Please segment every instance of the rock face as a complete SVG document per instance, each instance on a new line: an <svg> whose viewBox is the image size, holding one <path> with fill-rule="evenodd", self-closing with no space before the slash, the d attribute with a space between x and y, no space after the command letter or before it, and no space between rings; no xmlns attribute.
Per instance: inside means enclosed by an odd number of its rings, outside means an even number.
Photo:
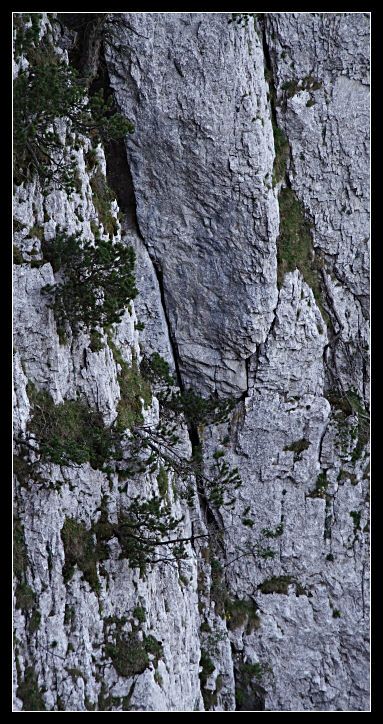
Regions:
<svg viewBox="0 0 383 724"><path fill-rule="evenodd" d="M368 455L369 15L361 13L243 15L235 23L224 13L112 13L99 25L107 69L117 105L136 127L119 149L127 160L126 174L109 169L101 145L92 150L92 138L74 132L66 120L59 121L59 131L78 172L75 192L45 188L37 177L16 187L14 206L14 337L15 517L14 570L15 584L14 711L366 711L369 707L369 476ZM97 243L97 239L122 240L136 251L136 295L119 322L100 332L97 344L89 329L62 339L43 287L61 279L44 255L44 243L54 238L59 228ZM99 412L105 430L120 430L121 456L105 465L44 456L43 436L53 417L46 396L61 411L80 402ZM136 498L143 502L159 500L160 521L171 515L180 521L173 534L166 530L153 555L157 561L139 565L125 537ZM171 419L175 429L167 434L163 387L232 402L226 415L198 417L186 409ZM50 36L55 50L66 60L77 34L43 14L39 34ZM97 195L106 177L133 198L136 222L121 220L117 202ZM173 384L143 374L152 355L173 375ZM148 441L152 465L137 467L133 441ZM168 537L185 538L185 555L176 560ZM15 75L29 64L23 54L15 62ZM64 441L75 423L69 417L62 433ZM151 534L141 521L138 538ZM142 445L140 463L149 448ZM79 31L76 44L86 43Z"/></svg>
<svg viewBox="0 0 383 724"><path fill-rule="evenodd" d="M128 143L129 161L133 178L139 228L149 251L163 278L165 301L185 383L204 392L238 396L247 389L246 360L266 336L277 300L276 279L276 238L278 230L278 208L271 180L274 153L271 122L267 104L262 46L253 26L246 34L236 32L222 15L205 17L197 13L163 14L159 23L157 14L134 13L120 18L107 49L108 67L118 103L135 125L137 131Z"/></svg>

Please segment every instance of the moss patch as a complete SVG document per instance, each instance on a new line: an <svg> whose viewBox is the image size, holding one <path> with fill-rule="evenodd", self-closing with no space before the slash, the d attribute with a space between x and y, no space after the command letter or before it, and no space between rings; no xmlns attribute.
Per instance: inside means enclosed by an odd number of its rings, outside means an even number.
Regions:
<svg viewBox="0 0 383 724"><path fill-rule="evenodd" d="M228 628L232 630L245 626L245 631L248 636L251 633L259 628L261 624L260 618L257 612L257 607L254 601L242 599L227 599L225 605L226 617L228 624Z"/></svg>
<svg viewBox="0 0 383 724"><path fill-rule="evenodd" d="M115 196L113 192L109 187L103 174L98 168L90 180L90 185L93 193L92 200L98 215L99 220L103 225L105 233L107 233L111 239L118 233L118 223L111 211L111 202L114 200Z"/></svg>
<svg viewBox="0 0 383 724"><path fill-rule="evenodd" d="M274 576L269 579L265 580L259 587L260 591L265 594L275 593L282 594L288 594L288 587L293 581L291 576L280 576L278 577Z"/></svg>
<svg viewBox="0 0 383 724"><path fill-rule="evenodd" d="M144 378L140 371L136 358L133 357L131 366L124 360L120 352L112 341L109 335L108 343L113 353L115 361L120 365L121 369L118 375L118 381L120 388L121 397L117 407L118 414L116 427L119 433L143 423L142 406L143 403L146 408L152 404L152 393L151 386L148 380Z"/></svg>
<svg viewBox="0 0 383 724"><path fill-rule="evenodd" d="M73 574L76 565L82 570L85 579L96 593L100 590L100 585L97 570L97 554L92 532L86 529L82 523L68 517L64 523L61 533L65 554L65 563L63 569L63 573L64 581L69 581Z"/></svg>
<svg viewBox="0 0 383 724"><path fill-rule="evenodd" d="M322 263L314 252L311 234L311 224L305 216L303 205L298 199L294 191L290 188L283 188L279 195L280 227L280 232L277 243L278 272L277 277L278 286L281 287L285 274L298 269L301 273L305 281L312 290L316 301L324 319L327 325L329 319L323 304L319 271L322 267Z"/></svg>
<svg viewBox="0 0 383 724"><path fill-rule="evenodd" d="M42 694L41 690L38 685L37 677L33 667L28 666L25 670L23 679L17 689L17 697L21 699L23 703L23 709L27 711L46 711L45 703Z"/></svg>
<svg viewBox="0 0 383 724"><path fill-rule="evenodd" d="M290 451L294 452L294 462L300 460L303 452L310 447L310 442L303 438L302 439L295 441L289 445L283 447L284 451Z"/></svg>
<svg viewBox="0 0 383 724"><path fill-rule="evenodd" d="M164 467L161 464L157 478L159 492L161 497L164 498L168 496L168 485L169 487L168 475Z"/></svg>
<svg viewBox="0 0 383 724"><path fill-rule="evenodd" d="M284 179L285 175L286 175L287 161L289 157L290 149L287 137L274 121L272 122L274 141L275 155L273 167L273 184L274 186L279 182Z"/></svg>
<svg viewBox="0 0 383 724"><path fill-rule="evenodd" d="M43 459L61 465L68 465L72 462L79 464L89 462L94 469L101 469L107 460L113 456L114 442L114 437L111 429L105 427L101 413L90 408L84 400L67 400L56 406L51 396L46 391L38 391L33 385L28 384L28 396L33 408L33 415L29 425L29 429L39 443L40 452Z"/></svg>

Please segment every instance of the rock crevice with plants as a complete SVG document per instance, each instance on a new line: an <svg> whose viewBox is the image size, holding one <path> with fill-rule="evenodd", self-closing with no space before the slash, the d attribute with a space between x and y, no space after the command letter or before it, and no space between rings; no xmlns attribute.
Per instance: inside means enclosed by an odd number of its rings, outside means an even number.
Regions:
<svg viewBox="0 0 383 724"><path fill-rule="evenodd" d="M369 468L368 314L369 158L369 15L364 13L130 13L76 14L14 13L14 375L14 711L364 711L369 707Z"/></svg>

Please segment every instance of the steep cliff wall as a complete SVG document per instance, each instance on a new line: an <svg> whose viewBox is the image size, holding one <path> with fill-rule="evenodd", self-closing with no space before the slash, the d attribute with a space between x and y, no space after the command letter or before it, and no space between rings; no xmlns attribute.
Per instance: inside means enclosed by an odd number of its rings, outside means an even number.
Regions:
<svg viewBox="0 0 383 724"><path fill-rule="evenodd" d="M368 656L368 246L369 17L365 14L269 14L262 16L191 13L110 14L93 23L43 17L39 21L39 37L50 37L55 53L91 71L91 94L102 84L136 129L122 141L99 145L90 133L75 131L68 118L57 122L63 145L77 172L75 189L47 188L36 175L16 185L14 207L15 278L14 283L15 566L15 710L282 711L365 710L369 707ZM95 244L123 242L135 250L137 291L120 320L99 331L60 329L43 286L61 283L62 274L45 250L61 230L68 238L75 233ZM79 459L72 433L85 404L88 416L77 434L84 440L100 415L96 450L91 439L86 461ZM118 432L119 453L100 462L99 439ZM160 527L149 560L142 562L142 541L153 535L153 519ZM134 500L138 498L146 507L131 537ZM15 61L15 76L29 63L26 50ZM183 553L165 541L185 539ZM62 430L52 442L58 411ZM170 517L181 521L171 530Z"/></svg>

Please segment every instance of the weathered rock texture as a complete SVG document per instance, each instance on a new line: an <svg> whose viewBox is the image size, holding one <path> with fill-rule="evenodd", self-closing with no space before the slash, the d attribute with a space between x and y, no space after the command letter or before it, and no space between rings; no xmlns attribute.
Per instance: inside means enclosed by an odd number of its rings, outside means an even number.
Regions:
<svg viewBox="0 0 383 724"><path fill-rule="evenodd" d="M368 603L368 244L369 18L367 14L270 14L238 24L228 22L230 15L189 13L128 13L109 15L103 28L104 55L117 103L136 128L125 144L131 178L120 177L119 186L133 189L137 223L119 223L117 202L109 208L116 221L116 236L136 248L136 283L139 294L96 352L87 333L60 343L52 310L40 289L55 280L51 265L42 261L41 238L52 239L57 226L93 239L95 222L104 234L92 196L92 173L85 161L90 139L71 135L69 126L61 126L69 150L76 141L79 184L72 196L57 190L44 195L37 179L16 189L14 243L24 256L15 266L14 305L15 546L22 563L15 566L15 710L274 711L363 711L369 708ZM59 466L39 459L38 445L31 443L28 472L21 463L32 412L33 386L49 392L56 404L81 396L101 412L106 426L116 421L121 394L121 360L130 365L157 352L167 361L180 386L236 402L226 422L194 426L178 419L178 453L185 459L201 445L204 477L212 476L221 459L238 469L242 480L232 507L218 509L208 502L202 479L189 478L193 502L187 506L177 474L169 471L165 505L177 516L185 516L179 531L183 536L209 535L187 544L188 558L178 563L157 563L141 574L122 554L118 535L109 539L95 566L96 583L78 564L68 576L63 535L65 520L75 520L96 540L97 522L106 519L116 526L133 497L161 493L158 470L129 476L114 468L104 473L88 464ZM292 190L311 222L316 289L312 291L299 264L277 284L280 187ZM273 182L276 124L288 138L289 156L283 177ZM155 395L143 406L143 425L158 425L159 404ZM131 662L137 641L148 647L146 666ZM51 20L55 45L65 47L59 27ZM98 146L98 169L106 173L103 149Z"/></svg>

